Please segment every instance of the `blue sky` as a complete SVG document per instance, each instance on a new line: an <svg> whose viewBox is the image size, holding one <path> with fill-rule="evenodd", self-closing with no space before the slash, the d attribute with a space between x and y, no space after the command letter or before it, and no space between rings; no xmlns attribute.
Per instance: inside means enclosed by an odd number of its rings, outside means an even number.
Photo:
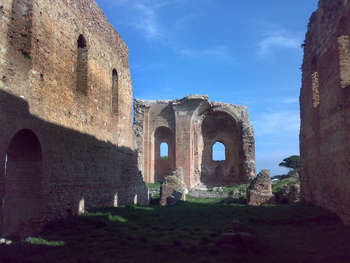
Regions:
<svg viewBox="0 0 350 263"><path fill-rule="evenodd" d="M300 46L303 42L310 14L317 9L317 0L296 0L292 1L270 0L265 1L257 0L248 1L228 0L96 0L109 20L129 46L131 72L135 97L145 99L168 99L181 98L190 94L207 94L211 100L247 106L255 132L257 170L270 169L273 175L284 173L287 169L277 166L283 159L294 154L299 154L299 107L298 100L301 83L301 67L303 51Z"/></svg>

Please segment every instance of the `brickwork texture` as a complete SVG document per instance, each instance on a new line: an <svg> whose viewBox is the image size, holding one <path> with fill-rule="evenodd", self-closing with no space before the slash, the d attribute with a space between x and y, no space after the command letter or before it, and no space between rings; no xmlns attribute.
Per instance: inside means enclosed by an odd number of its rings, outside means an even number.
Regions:
<svg viewBox="0 0 350 263"><path fill-rule="evenodd" d="M345 223L350 224L350 86L350 46L349 42L350 32L350 0L320 0L317 11L311 16L304 45L304 59L302 67L302 87L300 97L301 119L300 144L301 164L301 188L304 200L310 203L330 209L339 215Z"/></svg>
<svg viewBox="0 0 350 263"><path fill-rule="evenodd" d="M147 203L147 189L138 171L134 136L132 130L132 88L128 60L128 48L115 29L111 26L98 6L91 0L0 0L0 195L0 235L5 236L13 235L25 236L40 230L47 221L57 219L68 215L81 213L90 208L104 206L113 206L134 202Z"/></svg>
<svg viewBox="0 0 350 263"><path fill-rule="evenodd" d="M168 175L176 168L183 168L185 185L189 188L198 187L230 186L246 183L255 176L255 143L253 130L250 124L249 116L246 107L223 103L210 102L207 96L199 95L191 95L182 99L171 101L156 101L134 100L134 130L136 134L137 148L139 155L139 168L142 172L146 182L163 181L164 177ZM213 160L212 153L213 145L217 142L223 143L225 147L225 160L219 161ZM163 141L168 144L168 159L164 160L160 158L160 145Z"/></svg>

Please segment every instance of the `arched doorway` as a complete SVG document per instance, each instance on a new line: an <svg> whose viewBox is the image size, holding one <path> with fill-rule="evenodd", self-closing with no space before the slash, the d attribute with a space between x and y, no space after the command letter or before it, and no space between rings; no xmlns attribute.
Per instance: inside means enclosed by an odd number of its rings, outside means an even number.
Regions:
<svg viewBox="0 0 350 263"><path fill-rule="evenodd" d="M3 201L3 214L4 212L3 223L4 235L8 235L23 236L33 231L37 226L38 220L41 217L43 204L42 201L42 154L40 142L34 133L31 130L25 129L16 133L9 144L5 160L5 195Z"/></svg>
<svg viewBox="0 0 350 263"><path fill-rule="evenodd" d="M163 181L165 176L169 175L175 168L175 149L174 145L175 141L173 132L169 128L165 127L158 127L155 132L155 156L154 161L155 159L155 165L154 167L155 171L154 173L155 177L155 181Z"/></svg>
<svg viewBox="0 0 350 263"><path fill-rule="evenodd" d="M242 150L241 133L239 125L232 116L225 112L219 111L214 111L207 114L202 123L203 148L200 179L202 183L210 187L217 186L228 186L235 185L240 182L240 175L243 161Z"/></svg>

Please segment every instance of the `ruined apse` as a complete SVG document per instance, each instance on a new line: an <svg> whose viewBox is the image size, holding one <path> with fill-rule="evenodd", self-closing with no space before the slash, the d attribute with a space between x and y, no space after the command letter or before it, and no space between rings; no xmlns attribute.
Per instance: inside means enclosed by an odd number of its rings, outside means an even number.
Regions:
<svg viewBox="0 0 350 263"><path fill-rule="evenodd" d="M320 206L330 209L339 215L345 223L350 224L350 40L350 2L346 0L320 0L317 11L311 16L304 45L304 59L302 67L303 74L300 98L301 118L300 144L301 162L301 188L305 201Z"/></svg>
<svg viewBox="0 0 350 263"><path fill-rule="evenodd" d="M255 176L255 144L253 130L250 124L249 116L246 107L223 103L210 102L207 96L191 95L179 100L169 101L158 101L134 100L134 130L136 134L137 147L139 154L138 163L145 181L151 183L162 180L176 168L183 167L185 184L190 188L197 187L231 186L246 183ZM225 150L225 158L219 161L213 160L213 145L218 142L223 143ZM166 159L160 157L161 143L166 143L168 147L168 154Z"/></svg>
<svg viewBox="0 0 350 263"><path fill-rule="evenodd" d="M60 1L42 0L2 0L0 7L0 181L0 236L25 236L39 231L46 222L73 214L83 213L86 209L104 206L115 206L128 203L147 204L147 188L138 174L137 157L132 129L132 88L128 60L128 48L115 29L111 26L98 6L91 0Z"/></svg>

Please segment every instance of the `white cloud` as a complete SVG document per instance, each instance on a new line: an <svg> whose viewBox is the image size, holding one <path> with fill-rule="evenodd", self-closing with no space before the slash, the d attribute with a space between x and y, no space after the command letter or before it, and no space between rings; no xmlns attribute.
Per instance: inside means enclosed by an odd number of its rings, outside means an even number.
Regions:
<svg viewBox="0 0 350 263"><path fill-rule="evenodd" d="M166 24L162 15L163 8L170 8L175 5L188 3L187 0L112 0L108 0L110 5L118 6L122 6L132 12L127 23L129 26L139 31L146 40L150 42L156 42L168 46L168 48L177 54L185 58L193 60L216 60L222 62L230 63L233 62L233 58L230 48L225 45L219 45L207 47L200 49L186 47L183 41L180 41L172 36L169 32L173 30L179 30L188 26L198 14L192 13L184 14L181 18L175 19L169 28L165 28ZM107 0L100 0L107 2Z"/></svg>
<svg viewBox="0 0 350 263"><path fill-rule="evenodd" d="M300 116L298 111L283 111L279 112L262 113L254 122L253 120L254 129L256 136L260 136L277 134L286 133L294 133L298 134L300 127Z"/></svg>
<svg viewBox="0 0 350 263"><path fill-rule="evenodd" d="M158 16L158 9L163 7L172 3L173 2L168 1L152 0L99 0L113 6L118 6L129 10L132 15L128 16L127 24L135 29L139 30L148 41L155 40L159 40L162 36L162 27L159 21Z"/></svg>
<svg viewBox="0 0 350 263"><path fill-rule="evenodd" d="M266 57L272 53L276 48L281 49L299 49L303 38L303 34L301 33L294 34L282 28L277 25L269 23L261 23L266 28L263 32L262 37L258 44L258 57L262 58Z"/></svg>
<svg viewBox="0 0 350 263"><path fill-rule="evenodd" d="M159 39L161 36L161 27L157 20L157 16L155 11L155 7L150 5L146 5L141 3L138 3L133 5L135 10L137 10L139 15L137 18L131 25L137 29L138 29L143 32L145 37L149 40L155 39Z"/></svg>
<svg viewBox="0 0 350 263"><path fill-rule="evenodd" d="M143 33L144 37L149 41L157 40L161 40L163 38L164 32L162 24L159 20L159 14L161 9L168 6L185 2L184 0L113 0L100 0L112 5L119 6L123 6L127 8L131 8L133 10L132 14L129 18L129 25Z"/></svg>

